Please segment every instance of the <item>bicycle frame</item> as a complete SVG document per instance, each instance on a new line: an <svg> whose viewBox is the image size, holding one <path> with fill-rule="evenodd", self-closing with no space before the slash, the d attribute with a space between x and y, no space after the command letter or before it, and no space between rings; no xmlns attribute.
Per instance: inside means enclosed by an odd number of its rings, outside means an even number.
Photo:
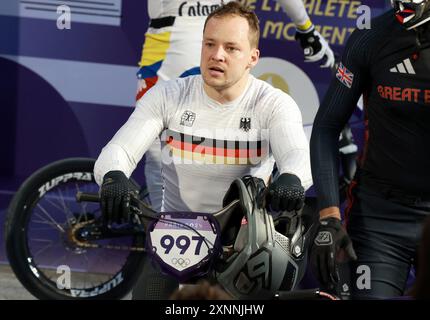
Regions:
<svg viewBox="0 0 430 320"><path fill-rule="evenodd" d="M160 220L160 213L157 213L139 199L133 199L139 205L130 207L135 216L133 228L115 230L105 226L106 235L120 236L135 232L142 232L147 236L150 229L154 222ZM273 297L273 299L319 299L323 297L334 300L337 298L325 293L320 293L319 289L292 291L278 292ZM238 199L233 201L225 207L212 215L217 222L221 235L228 227L236 208L241 201ZM281 223L286 221L287 226L285 232L289 234L290 238L294 240L298 239L301 229L291 222L300 215L296 212L289 213L285 213L277 217L274 221ZM222 250L213 253L215 259L223 260L231 256L232 252L235 249L231 246L222 246ZM93 194L77 193L77 202L85 201L100 202L99 194ZM197 271L195 276L190 276L189 279L196 280L206 274L210 274L209 268L200 274ZM167 272L178 278L177 274L168 269ZM148 251L144 248L132 248L135 250ZM190 283L186 281L182 283Z"/></svg>

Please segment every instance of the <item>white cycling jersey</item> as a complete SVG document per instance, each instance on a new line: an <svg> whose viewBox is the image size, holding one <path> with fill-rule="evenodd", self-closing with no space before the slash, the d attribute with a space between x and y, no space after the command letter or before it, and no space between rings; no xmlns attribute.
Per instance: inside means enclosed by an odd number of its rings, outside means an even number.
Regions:
<svg viewBox="0 0 430 320"><path fill-rule="evenodd" d="M148 0L148 12L151 20L150 25L146 33L139 65L138 79L144 80L144 84L139 80L137 99L144 95L148 89L158 82L200 73L200 59L204 22L210 13L223 3L231 2L233 0L194 0L190 1L172 0ZM157 138L146 154L145 165L145 176L152 206L157 210L161 209L162 188L160 154L160 142ZM307 29L312 25L303 4L302 0L276 0L299 29Z"/></svg>
<svg viewBox="0 0 430 320"><path fill-rule="evenodd" d="M209 14L223 3L231 2L233 0L195 0L191 1L171 0L148 0L148 11L151 21L151 23L145 35L145 41L143 47L141 59L139 66L146 68L138 74L139 78L157 78L156 80L167 80L187 75L199 73L199 67L202 36L204 23L206 18ZM284 10L297 26L298 28L307 29L311 24L309 17L301 0L275 0L282 6Z"/></svg>
<svg viewBox="0 0 430 320"><path fill-rule="evenodd" d="M148 12L150 19L159 18L168 16L181 17L189 17L194 18L203 17L203 19L207 16L220 5L224 2L225 4L234 0L193 0L189 1L181 0L148 0Z"/></svg>
<svg viewBox="0 0 430 320"><path fill-rule="evenodd" d="M303 130L301 116L298 106L289 95L250 75L247 87L240 97L227 104L221 104L208 97L204 90L202 77L198 75L170 81L154 86L138 101L133 114L102 151L96 162L94 170L96 180L100 185L104 175L110 170L120 170L129 177L144 154L156 137L165 130L161 138L163 143L162 170L164 189L162 211L178 211L213 212L221 208L224 195L234 179L249 174L268 180L273 168L272 153L281 174L287 172L297 175L306 189L312 184L308 141Z"/></svg>
<svg viewBox="0 0 430 320"><path fill-rule="evenodd" d="M178 0L148 0L148 12L150 19L154 19L168 16L183 17L206 17L222 3L227 3L235 0L194 0L190 1ZM305 24L309 18L304 7L302 0L276 0L283 8L284 10L295 23L299 26Z"/></svg>

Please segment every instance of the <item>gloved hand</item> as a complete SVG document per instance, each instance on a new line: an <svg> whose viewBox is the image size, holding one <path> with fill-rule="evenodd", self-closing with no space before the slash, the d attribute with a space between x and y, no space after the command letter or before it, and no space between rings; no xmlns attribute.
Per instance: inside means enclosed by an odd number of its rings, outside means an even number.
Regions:
<svg viewBox="0 0 430 320"><path fill-rule="evenodd" d="M337 262L352 260L356 260L357 257L353 248L351 240L346 231L341 225L341 221L337 218L327 218L321 220L311 251L311 264L314 274L324 288L333 290L340 279L337 264Z"/></svg>
<svg viewBox="0 0 430 320"><path fill-rule="evenodd" d="M287 173L283 173L274 182L270 184L266 198L266 205L269 211L289 211L298 210L302 208L304 204L305 196L305 191L302 185L300 179L296 175Z"/></svg>
<svg viewBox="0 0 430 320"><path fill-rule="evenodd" d="M127 178L123 172L119 171L110 171L104 176L100 191L100 196L101 208L104 222L109 225L113 223L126 223L130 221L130 207L131 196L136 196L137 198L138 192L137 187Z"/></svg>
<svg viewBox="0 0 430 320"><path fill-rule="evenodd" d="M305 31L303 31L298 29L296 30L295 39L299 41L304 53L305 62L315 62L321 60L326 57L325 63L321 65L321 68L331 68L334 66L335 60L334 54L326 40L321 35L315 28L314 25Z"/></svg>

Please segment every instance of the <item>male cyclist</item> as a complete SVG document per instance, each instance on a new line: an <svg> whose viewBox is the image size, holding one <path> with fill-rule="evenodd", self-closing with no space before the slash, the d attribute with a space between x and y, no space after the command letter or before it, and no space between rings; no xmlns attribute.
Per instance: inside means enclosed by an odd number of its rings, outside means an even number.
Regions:
<svg viewBox="0 0 430 320"><path fill-rule="evenodd" d="M162 170L164 185L162 211L215 212L221 208L222 200L232 181L236 178L250 175L262 178L267 182L273 169L270 160L273 154L281 176L269 185L267 201L274 211L299 209L303 206L305 190L312 184L308 143L303 128L299 108L289 95L250 75L250 71L258 62L259 21L256 15L236 2L231 2L213 11L207 18L204 28L200 67L202 74L160 83L151 88L138 102L133 114L102 151L96 162L94 170L96 180L101 186L101 202L103 215L107 222L127 222L129 194L135 191L128 178L157 136L164 130L165 134L161 140L163 145ZM161 274L148 262L142 273L145 280L137 290L144 293L138 298L167 298L177 287L176 281Z"/></svg>
<svg viewBox="0 0 430 320"><path fill-rule="evenodd" d="M355 31L349 39L340 64L315 119L311 141L312 172L319 200L320 216L320 226L312 252L314 269L323 285L330 286L338 280L336 257L345 253L350 259L357 259L351 270L355 278L352 282L353 298L385 298L403 295L410 268L416 253L416 248L420 238L422 221L430 212L430 191L428 183L430 176L430 150L427 145L430 138L430 0L392 0L393 9L372 21L371 29ZM350 189L350 204L346 212L347 229L342 228L339 208L337 164L339 133L350 117L361 94L364 94L365 128L365 145L359 168Z"/></svg>
<svg viewBox="0 0 430 320"><path fill-rule="evenodd" d="M203 25L208 14L222 4L232 0L223 1L219 0L189 1L167 0L148 0L148 10L150 18L150 24L145 36L139 70L137 74L138 78L138 90L136 100L140 99L150 87L158 81L163 81L200 73L199 69ZM322 67L331 67L334 63L334 55L327 42L317 31L311 21L301 0L276 0L291 19L296 25L296 37L303 49L305 61L312 62L320 61ZM158 137L145 155L145 175L152 207L156 210L160 210L162 194L161 163L160 141Z"/></svg>

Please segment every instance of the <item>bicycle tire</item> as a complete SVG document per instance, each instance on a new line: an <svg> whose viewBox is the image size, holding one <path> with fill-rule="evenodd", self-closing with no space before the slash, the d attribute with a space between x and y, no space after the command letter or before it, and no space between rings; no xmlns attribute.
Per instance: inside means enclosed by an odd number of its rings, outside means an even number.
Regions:
<svg viewBox="0 0 430 320"><path fill-rule="evenodd" d="M100 214L95 211L91 212L80 204L83 212L78 215L65 205L72 207L79 205L72 197L74 190L70 193L70 197L63 197L63 193L73 184L81 189L98 188L94 180L93 169L95 160L88 158L68 158L50 164L38 170L25 181L14 196L8 208L5 226L5 240L7 257L11 267L18 279L25 288L38 299L119 299L125 296L131 289L139 275L136 271L142 269L144 254L138 252L128 251L120 254L106 251L107 255L111 257L124 255L124 265L112 267L112 275L107 271L109 267L101 266L111 263L115 264L115 260L108 259L98 262L105 251L96 252L91 249L84 250L72 247L67 249L67 238L64 234L67 227L73 224L73 220L84 221L91 215ZM78 259L94 259L93 269L103 269L100 274L86 273L77 267L73 272L74 279L82 277L91 277L91 281L97 278L105 279L99 284L87 287L84 280L75 281L86 285L82 288L70 286L58 286L58 275L56 280L51 278L54 269L58 267L52 259L48 259L49 255L66 252L62 250L70 250L65 255L73 264L80 267L84 263ZM38 264L33 250L42 239L32 238L32 232L37 235L41 234L45 236L55 249L41 251ZM144 234L131 236L126 240L137 246L144 246ZM65 222L62 224L54 219L61 214L61 206L64 202L64 216ZM61 205L54 205L59 201L60 195L63 199ZM43 221L44 216L53 218L55 222L50 219ZM57 239L57 235L59 240L55 242L51 238ZM88 269L91 264L87 260ZM46 207L41 211L42 204ZM54 212L56 207L59 212ZM99 207L97 203L92 205Z"/></svg>

